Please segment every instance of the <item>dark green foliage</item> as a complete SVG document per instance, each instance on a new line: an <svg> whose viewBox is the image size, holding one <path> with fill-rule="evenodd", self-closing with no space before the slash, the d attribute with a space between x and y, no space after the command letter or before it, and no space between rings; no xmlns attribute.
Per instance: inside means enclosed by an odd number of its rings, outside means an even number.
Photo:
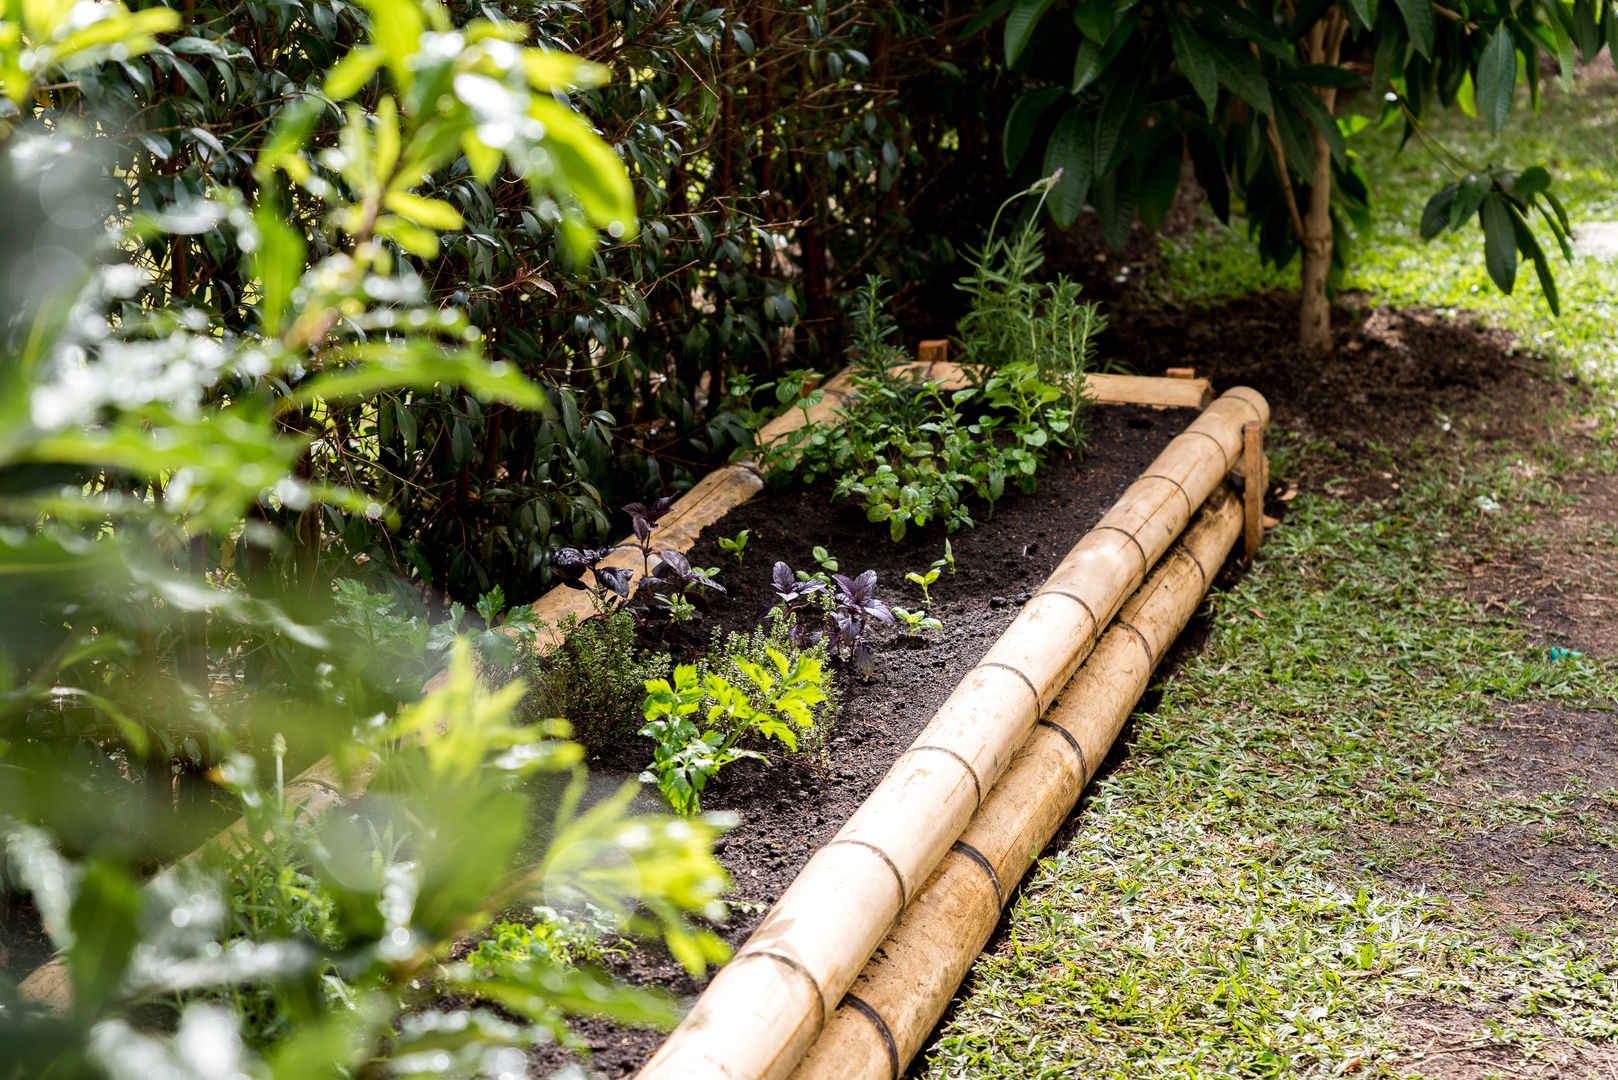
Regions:
<svg viewBox="0 0 1618 1080"><path fill-rule="evenodd" d="M299 467L312 478L364 488L395 514L367 515L364 507L262 508L295 542L245 561L244 572L308 583L356 553L464 602L501 583L513 596L532 596L549 583L547 553L608 538L612 505L680 486L748 440L749 403L730 391L734 374L761 381L829 354L840 338L839 299L868 265L910 282L938 278L973 193L935 181L955 168L975 168L995 151L980 88L966 79L980 48L958 45L939 63L941 6L888 2L836 10L749 1L721 6L618 0L591 6L547 1L452 7L453 20L498 15L526 25L525 43L569 51L611 67L612 81L578 80L572 102L625 161L643 226L609 240L584 264L554 202L535 203L509 166L486 184L474 162L460 157L414 190L457 221L429 264L402 229L389 245L432 305L453 305L484 330L488 352L537 382L544 401L525 411L446 384L377 388L332 408L290 408L279 419L311 444ZM362 63L328 76L370 20L365 7L336 0L302 0L278 5L225 1L188 7L186 29L144 56L85 70L39 96L45 118L93 115L106 131L107 204L121 220L140 214L179 218L216 183L257 191L253 162L287 109L307 106L300 123L312 145L330 148L345 117L334 101L352 94L363 116L375 117L382 82ZM126 302L127 311L174 304L228 335L249 333L294 307L299 273L281 271L280 254L322 256L341 246L308 191L269 184L263 198L278 222L258 254L246 252L230 222L204 221L183 234L143 232L135 254L152 279ZM316 364L272 384L229 377L220 394L293 393L320 371ZM315 177L345 183L329 162L315 159Z"/></svg>
<svg viewBox="0 0 1618 1080"><path fill-rule="evenodd" d="M519 654L519 674L528 681L528 692L521 706L521 715L530 720L558 718L571 722L573 739L594 752L636 732L643 724L640 712L646 681L666 677L670 667L669 656L659 653L637 653L635 620L625 611L616 611L580 621L570 615L557 629L567 640L547 656L538 656L530 638Z"/></svg>
<svg viewBox="0 0 1618 1080"><path fill-rule="evenodd" d="M1618 5L1609 0L1487 0L1450 9L1422 0L1340 0L1336 3L1140 5L1122 0L1016 0L1001 6L1005 60L1029 77L1022 96L1008 115L1004 133L1007 163L1026 179L1064 169L1048 210L1061 225L1073 221L1087 197L1096 208L1104 238L1121 248L1137 215L1148 230L1160 227L1179 182L1181 160L1188 156L1216 214L1228 220L1232 191L1244 200L1248 226L1265 259L1284 266L1302 250L1301 225L1317 175L1316 136L1329 158L1332 279L1349 262L1350 224L1362 235L1370 229L1370 191L1345 138L1359 127L1332 116L1336 92L1367 88L1353 106L1375 120L1404 125L1405 138L1432 143L1421 122L1433 109L1460 105L1500 132L1523 82L1537 108L1541 53L1554 56L1568 75L1577 52L1586 62L1618 35ZM1452 228L1481 223L1489 272L1501 289L1511 291L1519 252L1533 262L1554 312L1558 305L1550 268L1528 222L1536 209L1559 243L1566 232L1547 187L1529 192L1505 179L1484 206L1474 202L1450 222ZM1506 170L1467 164L1433 146L1452 174L1506 174Z"/></svg>

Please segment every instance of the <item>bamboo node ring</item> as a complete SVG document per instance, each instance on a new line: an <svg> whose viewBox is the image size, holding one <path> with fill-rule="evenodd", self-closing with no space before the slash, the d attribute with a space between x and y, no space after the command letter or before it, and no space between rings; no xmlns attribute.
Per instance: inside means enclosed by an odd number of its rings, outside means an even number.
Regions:
<svg viewBox="0 0 1618 1080"><path fill-rule="evenodd" d="M1209 582L1207 571L1198 558L1190 549L1182 545L1175 545L1174 554L1182 555L1189 560L1198 571L1201 578L1203 588L1206 592Z"/></svg>
<svg viewBox="0 0 1618 1080"><path fill-rule="evenodd" d="M1194 515L1196 509L1181 483L1168 475L1149 473L1141 476L1139 480L1152 479L1159 479L1168 482L1177 489L1185 501L1188 515Z"/></svg>
<svg viewBox="0 0 1618 1080"><path fill-rule="evenodd" d="M733 958L731 964L754 957L768 958L781 964L802 976L813 991L818 1010L820 1029L824 1029L826 1021L826 1007L823 993L818 982L812 973L799 961L783 953L766 949L744 951Z"/></svg>
<svg viewBox="0 0 1618 1080"><path fill-rule="evenodd" d="M870 1023L883 1042L890 1066L890 1080L897 1080L899 1073L899 1056L896 1042L890 1027L873 1006L849 991L844 997L842 1004L856 1011Z"/></svg>
<svg viewBox="0 0 1618 1080"><path fill-rule="evenodd" d="M1220 440L1210 433L1192 428L1188 428L1181 434L1188 435L1197 435L1207 439L1215 444L1219 449L1226 473L1230 470L1231 464L1229 456Z"/></svg>
<svg viewBox="0 0 1618 1080"><path fill-rule="evenodd" d="M1004 898L998 874L989 859L979 849L961 839L952 844L951 850L959 852L981 869L984 873L993 887L997 902L1000 907L1004 907Z"/></svg>
<svg viewBox="0 0 1618 1080"><path fill-rule="evenodd" d="M1012 665L997 661L988 661L978 664L979 668L991 667L1006 670L1018 677L1031 693L1037 706L1041 703L1041 695L1030 678L1024 673Z"/></svg>
<svg viewBox="0 0 1618 1080"><path fill-rule="evenodd" d="M1139 629L1123 619L1119 618L1114 621L1120 628L1128 630L1145 652L1148 662L1153 662L1155 658L1155 651L1144 635Z"/></svg>
<svg viewBox="0 0 1618 1080"><path fill-rule="evenodd" d="M1143 574L1151 569L1151 561L1147 559L1144 550L1137 537L1128 530L1116 526L1106 525L1097 525L1093 531L1111 531L1120 533L1128 538L1135 548L1142 561Z"/></svg>
<svg viewBox="0 0 1618 1080"><path fill-rule="evenodd" d="M903 756L924 751L933 751L943 753L949 756L962 766L973 781L976 797L976 805L981 806L983 795L980 781L975 769L967 759L957 752L946 747L933 745L912 746Z"/></svg>
<svg viewBox="0 0 1618 1080"><path fill-rule="evenodd" d="M824 845L829 848L835 845L852 845L867 849L876 855L887 867L893 875L899 895L901 913L908 904L909 898L902 873L890 857L873 843L856 838L837 838ZM974 773L974 783L976 778Z"/></svg>
<svg viewBox="0 0 1618 1080"><path fill-rule="evenodd" d="M1088 780L1090 773L1086 756L1083 748L1074 735L1064 727L1051 721L1041 718L1036 725L1056 731L1078 756L1082 775Z"/></svg>

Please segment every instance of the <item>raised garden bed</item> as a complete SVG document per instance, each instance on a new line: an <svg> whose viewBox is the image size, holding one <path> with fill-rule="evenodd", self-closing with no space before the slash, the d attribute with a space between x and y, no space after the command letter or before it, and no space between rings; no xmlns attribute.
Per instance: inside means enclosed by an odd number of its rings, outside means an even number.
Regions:
<svg viewBox="0 0 1618 1080"><path fill-rule="evenodd" d="M719 856L736 883L732 916L719 932L738 948L815 852L834 836L962 679L970 672L1080 536L1093 527L1167 444L1197 415L1196 410L1109 404L1093 410L1090 446L1082 460L1058 454L1040 474L1036 494L1006 496L991 519L950 536L958 571L931 586L943 628L915 638L882 626L873 674L863 679L841 664L836 677L843 703L824 770L809 760L778 760L770 766L744 760L726 767L703 793L703 809L736 811L741 823L721 841ZM876 569L881 598L910 607L920 606L921 592L904 574L925 569L943 552L943 530L924 530L893 544L882 526L867 523L857 507L832 501L826 489L766 491L704 530L689 554L694 565L720 568L727 594L713 598L704 629L747 630L770 600L769 568L776 559L813 570L812 547L824 546L847 574ZM663 1040L663 1035L590 1020L575 1027L594 1052L590 1064L610 1077L627 1075L638 1069ZM665 952L646 947L614 962L615 972L631 980L688 995L701 989ZM594 771L636 774L651 757L650 740L635 737L603 752L591 765ZM742 566L716 542L746 528L750 535ZM536 1072L555 1068L571 1056L555 1047L535 1053Z"/></svg>

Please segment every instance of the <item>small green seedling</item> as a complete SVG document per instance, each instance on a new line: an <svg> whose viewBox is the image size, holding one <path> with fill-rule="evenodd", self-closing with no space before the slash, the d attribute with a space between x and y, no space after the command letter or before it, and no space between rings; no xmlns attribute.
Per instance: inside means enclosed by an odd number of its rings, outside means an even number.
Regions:
<svg viewBox="0 0 1618 1080"><path fill-rule="evenodd" d="M812 548L811 554L821 568L818 572L811 573L800 570L794 572L795 578L799 581L819 580L829 588L832 584L831 575L838 573L840 565L838 561L830 555L825 547L818 545Z"/></svg>
<svg viewBox="0 0 1618 1080"><path fill-rule="evenodd" d="M743 562L744 553L750 534L749 530L744 528L733 538L727 538L721 537L717 538L717 542L721 549L732 553L736 558L740 566Z"/></svg>
<svg viewBox="0 0 1618 1080"><path fill-rule="evenodd" d="M657 597L656 602L668 608L672 619L676 623L687 623L693 621L698 617L698 613L693 603L682 594L664 594Z"/></svg>
<svg viewBox="0 0 1618 1080"><path fill-rule="evenodd" d="M953 552L948 540L945 541L945 555L932 563L928 571L924 573L910 572L906 573L906 579L920 586L924 597L924 609L929 612L933 602L930 593L930 586L938 580L943 570L947 567L952 576L955 572Z"/></svg>
<svg viewBox="0 0 1618 1080"><path fill-rule="evenodd" d="M910 636L918 636L922 631L929 630L942 629L942 621L923 610L913 612L896 606L891 609L894 615L904 627L904 633Z"/></svg>

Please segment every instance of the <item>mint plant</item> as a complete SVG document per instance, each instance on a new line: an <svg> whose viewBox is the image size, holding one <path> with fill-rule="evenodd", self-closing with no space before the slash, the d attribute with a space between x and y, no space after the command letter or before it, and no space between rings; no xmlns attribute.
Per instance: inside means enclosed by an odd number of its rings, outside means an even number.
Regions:
<svg viewBox="0 0 1618 1080"><path fill-rule="evenodd" d="M831 422L808 424L779 440L762 454L766 469L806 481L834 480L834 496L859 500L871 522L887 522L893 540L903 539L909 529L942 520L948 532L975 524L965 500L973 496L986 502L989 515L1009 484L1027 493L1053 445L1082 448L1085 371L1092 358L1089 336L1102 326L1092 305L1083 312L1069 310L1077 286L1063 285L1049 303L1040 304L1040 290L1026 280L1038 261L1027 253L1038 239L1026 235L1010 246L998 241L979 255L974 312L963 322L968 370L975 384L952 393L904 368L905 353L888 340L895 328L883 309L881 279L869 278L859 294L851 357L856 397Z"/></svg>

